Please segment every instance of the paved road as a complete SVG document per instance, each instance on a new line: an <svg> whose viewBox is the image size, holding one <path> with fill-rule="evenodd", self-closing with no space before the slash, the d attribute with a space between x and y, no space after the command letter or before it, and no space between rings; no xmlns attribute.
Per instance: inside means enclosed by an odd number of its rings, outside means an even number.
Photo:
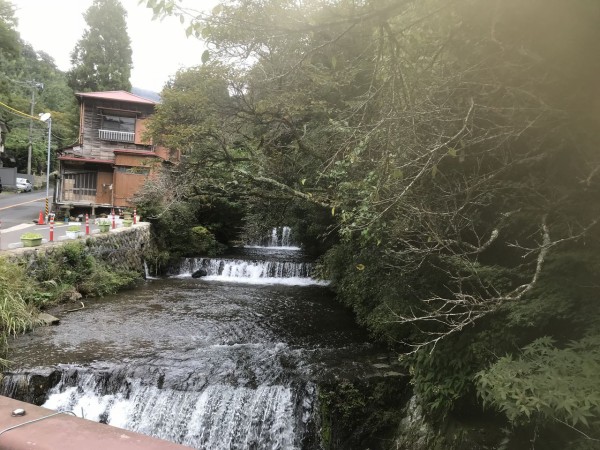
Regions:
<svg viewBox="0 0 600 450"><path fill-rule="evenodd" d="M48 241L50 232L48 224L38 225L39 213L45 211L45 191L35 191L27 193L0 193L0 250L3 250L20 246L20 235L26 232L36 232L41 234ZM66 229L70 224L65 224L61 222L55 223L54 238L55 242L66 238ZM97 232L97 227L92 223L90 223L90 233ZM82 224L82 231L85 232L85 224ZM52 198L52 192L50 192L50 198Z"/></svg>

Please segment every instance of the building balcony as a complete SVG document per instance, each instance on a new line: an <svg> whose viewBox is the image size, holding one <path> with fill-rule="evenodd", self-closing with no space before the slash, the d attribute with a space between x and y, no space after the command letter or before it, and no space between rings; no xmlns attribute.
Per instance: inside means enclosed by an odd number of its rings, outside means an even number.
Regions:
<svg viewBox="0 0 600 450"><path fill-rule="evenodd" d="M135 142L135 133L131 132L127 132L99 129L99 139L109 141L133 143Z"/></svg>

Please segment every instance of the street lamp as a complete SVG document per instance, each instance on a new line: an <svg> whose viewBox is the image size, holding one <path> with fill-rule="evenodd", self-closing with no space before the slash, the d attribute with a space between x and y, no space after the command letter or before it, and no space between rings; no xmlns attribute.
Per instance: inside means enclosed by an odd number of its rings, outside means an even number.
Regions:
<svg viewBox="0 0 600 450"><path fill-rule="evenodd" d="M51 126L52 122L50 113L44 113L39 115L40 121L47 122L48 126L48 136L47 159L47 165L46 188L46 194L45 213L46 218L49 213L49 185L50 163L51 141Z"/></svg>

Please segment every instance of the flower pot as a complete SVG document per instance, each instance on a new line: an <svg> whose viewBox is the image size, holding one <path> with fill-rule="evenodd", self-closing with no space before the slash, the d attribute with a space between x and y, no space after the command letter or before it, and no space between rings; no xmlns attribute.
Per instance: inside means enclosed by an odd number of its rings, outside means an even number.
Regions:
<svg viewBox="0 0 600 450"><path fill-rule="evenodd" d="M22 236L21 240L23 247L31 247L40 246L42 242L42 237L36 238L23 238Z"/></svg>
<svg viewBox="0 0 600 450"><path fill-rule="evenodd" d="M76 239L80 237L81 233L80 231L66 231L66 234L67 238L72 239Z"/></svg>
<svg viewBox="0 0 600 450"><path fill-rule="evenodd" d="M97 225L99 226L98 227L100 231L100 232L105 233L109 231L111 226L111 224L109 223L101 223Z"/></svg>
<svg viewBox="0 0 600 450"><path fill-rule="evenodd" d="M131 227L133 222L131 219L124 219L122 222L124 227Z"/></svg>

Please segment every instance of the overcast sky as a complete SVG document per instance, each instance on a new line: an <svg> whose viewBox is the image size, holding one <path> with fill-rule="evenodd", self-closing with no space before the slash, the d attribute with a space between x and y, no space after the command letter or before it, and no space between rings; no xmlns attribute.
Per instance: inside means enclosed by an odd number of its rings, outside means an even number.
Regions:
<svg viewBox="0 0 600 450"><path fill-rule="evenodd" d="M186 39L184 27L177 18L170 17L160 21L152 21L152 11L138 4L138 0L120 0L127 11L127 30L130 37L133 55L132 86L159 92L165 83L179 68L199 65L204 47L202 42L192 37ZM81 37L86 26L83 14L92 4L92 0L9 0L15 5L18 22L18 30L22 39L30 43L35 50L46 52L53 57L59 69L65 71L70 68L70 55L76 43ZM203 6L209 9L217 0L196 0L193 4L197 10Z"/></svg>

